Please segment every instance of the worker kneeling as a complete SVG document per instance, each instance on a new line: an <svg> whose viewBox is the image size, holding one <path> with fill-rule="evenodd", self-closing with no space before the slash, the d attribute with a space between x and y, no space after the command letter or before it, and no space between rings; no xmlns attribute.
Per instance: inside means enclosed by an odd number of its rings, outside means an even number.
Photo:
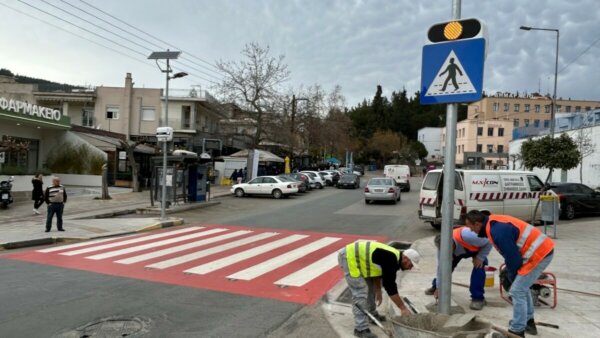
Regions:
<svg viewBox="0 0 600 338"><path fill-rule="evenodd" d="M485 268L488 264L487 257L491 251L492 247L491 243L485 238L481 238L467 227L463 226L453 230L452 237L452 242L453 246L452 253L452 272L462 259L472 258L473 266L471 274L469 290L471 294L471 301L470 308L474 310L481 310L485 304L484 292L485 278ZM431 288L425 290L425 294L430 295L434 295L436 299L439 297L439 284L441 272L440 263L440 234L434 238L434 242L438 250L438 259L437 276L433 279Z"/></svg>
<svg viewBox="0 0 600 338"><path fill-rule="evenodd" d="M383 286L391 299L401 311L402 315L407 315L411 314L399 295L396 283L396 275L398 270L411 270L418 262L420 257L417 251L413 249L402 250L403 244L394 241L388 245L374 241L358 241L348 245L339 252L338 260L352 295L353 307L353 312L355 323L354 336L372 338L377 336L369 330L367 315L362 310L370 312L380 321L384 321L385 317L376 312L376 307L382 303L382 294L381 287Z"/></svg>

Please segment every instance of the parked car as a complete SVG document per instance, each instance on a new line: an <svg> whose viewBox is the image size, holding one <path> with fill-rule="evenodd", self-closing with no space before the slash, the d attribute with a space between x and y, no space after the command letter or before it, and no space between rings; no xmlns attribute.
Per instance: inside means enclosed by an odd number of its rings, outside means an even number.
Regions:
<svg viewBox="0 0 600 338"><path fill-rule="evenodd" d="M301 180L297 179L290 175L283 174L279 174L281 175L278 175L278 178L287 182L289 182L296 183L298 187L298 192L301 193L305 193L307 190L308 189L306 184Z"/></svg>
<svg viewBox="0 0 600 338"><path fill-rule="evenodd" d="M304 171L300 172L309 175L315 182L315 187L319 189L323 189L325 185L325 182L319 174L319 172L315 171Z"/></svg>
<svg viewBox="0 0 600 338"><path fill-rule="evenodd" d="M364 170L363 166L359 165L354 165L353 170L359 172L361 176L364 176Z"/></svg>
<svg viewBox="0 0 600 338"><path fill-rule="evenodd" d="M315 188L315 184L313 180L313 183L311 187L311 181L309 176L308 175L297 172L296 173L292 173L288 175L297 180L304 182L305 185L308 191Z"/></svg>
<svg viewBox="0 0 600 338"><path fill-rule="evenodd" d="M341 173L339 171L335 170L327 170L326 172L330 173L332 177L332 181L333 185L336 185L339 180L341 176Z"/></svg>
<svg viewBox="0 0 600 338"><path fill-rule="evenodd" d="M360 187L360 178L358 175L352 174L345 174L340 177L340 179L338 182L336 187L339 188L346 188L350 187L351 188L356 189Z"/></svg>
<svg viewBox="0 0 600 338"><path fill-rule="evenodd" d="M246 195L271 195L276 199L289 196L298 192L298 187L296 182L287 182L276 176L260 176L246 183L237 184L233 185L230 191L237 197L242 197Z"/></svg>
<svg viewBox="0 0 600 338"><path fill-rule="evenodd" d="M334 184L333 180L333 176L330 172L326 171L322 171L318 172L321 177L325 182L326 185L329 186L333 186Z"/></svg>
<svg viewBox="0 0 600 338"><path fill-rule="evenodd" d="M586 185L577 183L549 183L549 190L553 191L560 198L560 217L564 219L573 219L579 215L588 214L600 214L600 192L594 190Z"/></svg>
<svg viewBox="0 0 600 338"><path fill-rule="evenodd" d="M370 179L364 189L365 204L369 204L373 201L392 201L393 204L396 204L401 199L401 195L400 188L396 184L393 178L385 177L376 177Z"/></svg>

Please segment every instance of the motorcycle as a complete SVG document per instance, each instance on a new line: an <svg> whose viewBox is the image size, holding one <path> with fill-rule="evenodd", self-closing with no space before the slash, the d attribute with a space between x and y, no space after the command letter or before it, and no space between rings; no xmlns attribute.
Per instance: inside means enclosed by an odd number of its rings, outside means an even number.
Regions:
<svg viewBox="0 0 600 338"><path fill-rule="evenodd" d="M14 176L10 176L8 180L0 182L0 205L5 209L7 208L9 204L13 203L13 199L11 195L12 183L14 180Z"/></svg>

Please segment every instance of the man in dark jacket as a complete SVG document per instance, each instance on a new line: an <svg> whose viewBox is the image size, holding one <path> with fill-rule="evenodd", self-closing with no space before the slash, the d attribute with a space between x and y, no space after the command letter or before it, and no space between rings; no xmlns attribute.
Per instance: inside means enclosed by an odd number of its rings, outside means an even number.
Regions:
<svg viewBox="0 0 600 338"><path fill-rule="evenodd" d="M52 220L55 213L56 214L57 222L57 227L58 231L64 231L63 226L63 222L62 217L64 209L64 205L67 200L67 194L65 188L60 183L60 178L55 176L52 180L52 186L46 188L44 195L44 199L48 205L47 212L46 228L45 232L50 232L52 224Z"/></svg>

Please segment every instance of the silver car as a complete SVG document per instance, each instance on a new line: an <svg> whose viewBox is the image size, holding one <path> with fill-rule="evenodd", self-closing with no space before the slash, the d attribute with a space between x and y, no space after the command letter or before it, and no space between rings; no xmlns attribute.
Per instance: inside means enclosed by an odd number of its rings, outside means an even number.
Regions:
<svg viewBox="0 0 600 338"><path fill-rule="evenodd" d="M367 185L364 190L365 203L368 204L372 201L390 201L394 204L401 200L400 189L392 178L382 177L376 177L370 179Z"/></svg>

